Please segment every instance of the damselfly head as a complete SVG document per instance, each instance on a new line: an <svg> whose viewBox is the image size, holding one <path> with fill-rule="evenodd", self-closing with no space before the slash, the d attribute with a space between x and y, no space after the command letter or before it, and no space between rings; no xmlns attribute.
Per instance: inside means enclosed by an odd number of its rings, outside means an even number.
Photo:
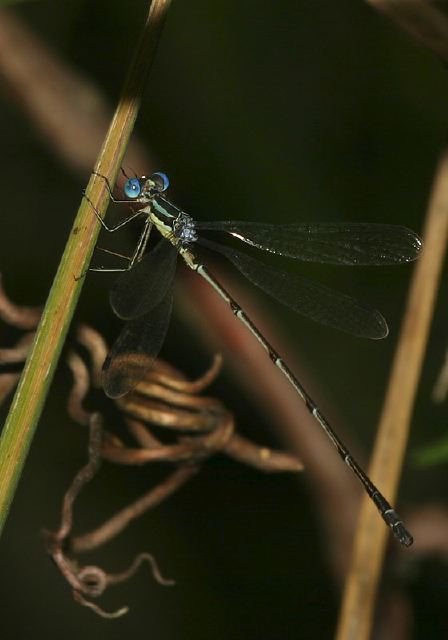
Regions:
<svg viewBox="0 0 448 640"><path fill-rule="evenodd" d="M169 186L169 180L166 174L161 172L154 172L150 177L142 176L139 178L131 178L126 181L124 185L124 193L127 198L141 202L144 202L151 199L155 196L166 191Z"/></svg>

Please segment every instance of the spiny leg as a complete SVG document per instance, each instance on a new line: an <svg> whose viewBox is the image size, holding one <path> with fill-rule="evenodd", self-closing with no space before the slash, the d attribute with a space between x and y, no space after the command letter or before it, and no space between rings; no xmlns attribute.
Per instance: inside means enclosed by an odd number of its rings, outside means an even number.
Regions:
<svg viewBox="0 0 448 640"><path fill-rule="evenodd" d="M102 269L91 268L90 271L125 271L130 269L137 262L141 260L147 245L152 226L151 220L147 217L145 224L140 236L135 250L133 254L130 258L126 257L129 261L129 266L125 269ZM114 232L120 229L139 216L144 215L149 215L142 209L138 210L131 216L111 228L106 224L93 203L84 191L84 196L89 203L102 226L109 232ZM129 200L118 200L114 198L109 182L106 176L95 171L92 173L104 179L109 192L110 199L115 203L125 203L129 204Z"/></svg>
<svg viewBox="0 0 448 640"><path fill-rule="evenodd" d="M123 227L136 218L144 213L141 209L135 212L130 216L123 221L112 227L109 227L105 222L99 213L92 201L85 192L83 194L84 198L88 201L94 212L98 220L104 229L109 232L114 232L118 230ZM129 203L129 200L118 201L120 200L112 200L113 202L118 203Z"/></svg>
<svg viewBox="0 0 448 640"><path fill-rule="evenodd" d="M104 248L100 247L96 247L96 250L115 256L119 258L127 261L128 263L126 267L107 268L103 267L89 267L88 271L99 272L120 272L129 271L130 265L132 258L131 256L126 256L117 252Z"/></svg>
<svg viewBox="0 0 448 640"><path fill-rule="evenodd" d="M125 203L129 204L129 199L116 199L114 195L113 194L113 190L111 186L108 178L104 175L98 172L92 170L92 174L97 176L103 179L105 183L109 193L109 196L112 202L117 203ZM121 169L125 177L127 177L123 169Z"/></svg>
<svg viewBox="0 0 448 640"><path fill-rule="evenodd" d="M130 260L129 269L137 262L141 260L145 251L153 225L149 217L145 221L144 227L140 236L135 250Z"/></svg>

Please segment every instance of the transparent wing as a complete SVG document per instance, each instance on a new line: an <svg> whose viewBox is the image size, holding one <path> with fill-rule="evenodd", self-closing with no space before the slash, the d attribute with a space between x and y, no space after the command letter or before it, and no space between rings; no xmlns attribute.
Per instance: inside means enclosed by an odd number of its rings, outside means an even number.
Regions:
<svg viewBox="0 0 448 640"><path fill-rule="evenodd" d="M387 324L380 312L349 296L328 288L298 275L285 272L260 262L245 254L201 238L198 242L203 246L220 253L230 260L234 265L245 277L272 297L300 314L318 322L352 334L361 337L373 339L382 339L388 334Z"/></svg>
<svg viewBox="0 0 448 640"><path fill-rule="evenodd" d="M134 388L137 383L142 379L159 353L165 339L171 315L173 299L172 287L167 290L165 297L149 312L127 322L110 351L103 366L102 384L107 397L116 398L122 396Z"/></svg>
<svg viewBox="0 0 448 640"><path fill-rule="evenodd" d="M391 265L409 262L417 258L422 246L420 238L410 229L397 225L366 223L327 223L307 224L299 223L284 225L269 224L243 221L222 221L218 222L196 222L197 230L223 231L246 243L262 250L306 261L343 265Z"/></svg>
<svg viewBox="0 0 448 640"><path fill-rule="evenodd" d="M177 261L177 251L169 241L162 239L151 251L145 254L141 261L137 263L129 270L122 273L114 284L110 292L110 303L116 315L125 320L136 318L147 313L161 302L168 288L172 287Z"/></svg>

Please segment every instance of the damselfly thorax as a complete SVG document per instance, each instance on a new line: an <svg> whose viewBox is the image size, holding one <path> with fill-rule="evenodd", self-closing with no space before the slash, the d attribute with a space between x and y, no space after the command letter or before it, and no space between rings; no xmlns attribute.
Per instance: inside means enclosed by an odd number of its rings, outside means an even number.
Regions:
<svg viewBox="0 0 448 640"><path fill-rule="evenodd" d="M421 240L412 230L397 225L361 223L295 223L284 225L229 220L208 222L196 221L167 198L169 180L165 174L158 172L148 177L128 179L124 187L125 200L113 200L141 205L133 215L112 229L97 215L102 225L109 231L115 231L137 217L144 217L144 227L128 266L111 289L110 300L114 313L127 322L111 350L103 368L103 385L107 396L118 397L133 389L159 352L164 341L170 318L173 300L173 285L178 255L221 296L237 319L241 321L294 389L333 444L342 459L355 474L398 540L405 546L412 544L412 537L394 510L359 465L283 358L263 335L241 306L209 270L198 251L202 248L220 253L226 258L249 280L275 299L303 316L360 337L375 339L384 338L388 332L387 323L379 311L349 296L292 273L288 273L227 246L202 237L204 231L221 232L262 251L299 260L338 265L397 265L415 260L421 250ZM149 235L154 227L162 237L154 247L147 251ZM140 355L141 366L134 365Z"/></svg>

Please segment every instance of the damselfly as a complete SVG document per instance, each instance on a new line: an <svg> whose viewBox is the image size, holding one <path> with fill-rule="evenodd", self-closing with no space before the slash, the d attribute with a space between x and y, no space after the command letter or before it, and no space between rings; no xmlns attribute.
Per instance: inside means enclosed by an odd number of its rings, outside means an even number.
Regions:
<svg viewBox="0 0 448 640"><path fill-rule="evenodd" d="M234 314L255 337L295 390L331 441L342 459L356 475L397 539L406 547L414 541L397 514L353 457L292 371L236 301L212 274L192 248L200 246L222 254L248 279L278 301L309 318L362 337L380 339L388 334L387 322L379 312L346 295L329 289L295 274L290 274L258 261L246 254L201 237L199 231L224 232L257 249L299 260L340 265L394 265L415 260L421 248L421 241L414 232L402 226L383 224L353 223L297 223L281 225L228 220L219 222L198 222L171 202L165 195L170 182L165 174L157 172L148 177L129 178L124 185L125 199L115 200L106 179L111 199L115 202L136 203L139 207L135 213L114 227L108 227L95 210L102 225L109 231L115 231L140 215L145 218L143 230L129 264L111 290L110 303L116 315L127 322L111 350L103 367L103 385L107 395L114 398L124 395L136 385L161 349L168 327L173 302L173 283L178 255L220 295ZM152 249L145 253L151 231L154 226L162 237Z"/></svg>

